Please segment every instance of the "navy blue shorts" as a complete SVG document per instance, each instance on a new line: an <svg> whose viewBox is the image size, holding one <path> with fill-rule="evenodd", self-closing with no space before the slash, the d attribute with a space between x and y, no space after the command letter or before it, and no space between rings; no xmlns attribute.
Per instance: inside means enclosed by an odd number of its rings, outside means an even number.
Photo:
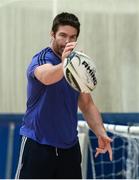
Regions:
<svg viewBox="0 0 139 180"><path fill-rule="evenodd" d="M71 148L67 149L56 148L52 146L44 145L40 144L33 140L25 137L24 136L22 140L21 147L19 161L15 179L80 179L82 178L81 169L81 152L79 142Z"/></svg>

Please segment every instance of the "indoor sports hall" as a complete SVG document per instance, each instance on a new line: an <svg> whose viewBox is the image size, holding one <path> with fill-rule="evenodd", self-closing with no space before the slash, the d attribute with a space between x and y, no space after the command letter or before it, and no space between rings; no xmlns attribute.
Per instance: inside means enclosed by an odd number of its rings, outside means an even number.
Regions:
<svg viewBox="0 0 139 180"><path fill-rule="evenodd" d="M139 179L139 1L137 0L0 0L0 96L0 179L14 179L19 155L21 140L19 135L19 131L26 108L26 87L27 83L26 74L26 69L32 57L35 53L48 46L50 42L51 23L56 14L62 12L71 12L77 15L80 20L81 26L78 42L76 49L82 51L94 60L96 64L97 74L97 85L91 94L98 108L101 113L105 128L108 134L113 140L112 144L113 156L113 160L109 161L108 153L102 154L95 158L95 154L97 145L97 138L89 128L79 109L78 112L78 126L79 138L82 155L82 174L84 179Z"/></svg>

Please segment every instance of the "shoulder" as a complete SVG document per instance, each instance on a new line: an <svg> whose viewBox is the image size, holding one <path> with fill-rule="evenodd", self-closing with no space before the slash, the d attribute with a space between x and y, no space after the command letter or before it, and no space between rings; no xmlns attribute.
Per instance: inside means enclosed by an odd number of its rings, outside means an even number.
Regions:
<svg viewBox="0 0 139 180"><path fill-rule="evenodd" d="M32 61L35 62L37 61L38 64L41 65L48 63L50 63L54 65L58 63L59 61L59 59L50 47L46 47L48 48L43 49L39 52L33 56Z"/></svg>
<svg viewBox="0 0 139 180"><path fill-rule="evenodd" d="M32 59L32 62L37 61L39 65L45 64L44 63L44 62L46 58L46 57L50 56L51 58L51 50L48 46L47 48L43 49L34 55Z"/></svg>
<svg viewBox="0 0 139 180"><path fill-rule="evenodd" d="M59 61L54 53L50 47L47 47L41 50L41 51L37 53L33 56L31 61L27 69L27 76L30 77L28 76L32 75L30 76L34 78L34 72L37 67L45 64L50 64L55 65L59 63Z"/></svg>

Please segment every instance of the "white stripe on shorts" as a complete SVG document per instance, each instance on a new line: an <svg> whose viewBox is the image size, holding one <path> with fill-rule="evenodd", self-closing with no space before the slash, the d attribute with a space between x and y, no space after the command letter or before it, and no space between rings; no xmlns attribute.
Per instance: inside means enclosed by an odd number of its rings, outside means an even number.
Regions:
<svg viewBox="0 0 139 180"><path fill-rule="evenodd" d="M20 149L19 160L16 173L15 178L15 179L19 179L20 172L22 167L22 158L24 150L25 145L27 138L28 137L23 136L22 139L21 145Z"/></svg>

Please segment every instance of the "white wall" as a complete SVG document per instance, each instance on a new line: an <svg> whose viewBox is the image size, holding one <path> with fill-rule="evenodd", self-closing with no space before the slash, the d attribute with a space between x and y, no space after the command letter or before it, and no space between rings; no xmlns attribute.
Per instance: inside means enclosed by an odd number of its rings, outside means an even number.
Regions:
<svg viewBox="0 0 139 180"><path fill-rule="evenodd" d="M53 18L56 14L62 11L67 11L75 13L79 17L81 24L81 32L78 43L78 50L82 49L87 54L96 60L98 75L98 84L92 95L101 112L137 112L139 109L139 53L139 0L66 0L4 0L0 0L0 96L0 112L19 113L25 111L26 97L26 69L33 55L41 49L49 45L50 40L49 31L50 33Z"/></svg>

